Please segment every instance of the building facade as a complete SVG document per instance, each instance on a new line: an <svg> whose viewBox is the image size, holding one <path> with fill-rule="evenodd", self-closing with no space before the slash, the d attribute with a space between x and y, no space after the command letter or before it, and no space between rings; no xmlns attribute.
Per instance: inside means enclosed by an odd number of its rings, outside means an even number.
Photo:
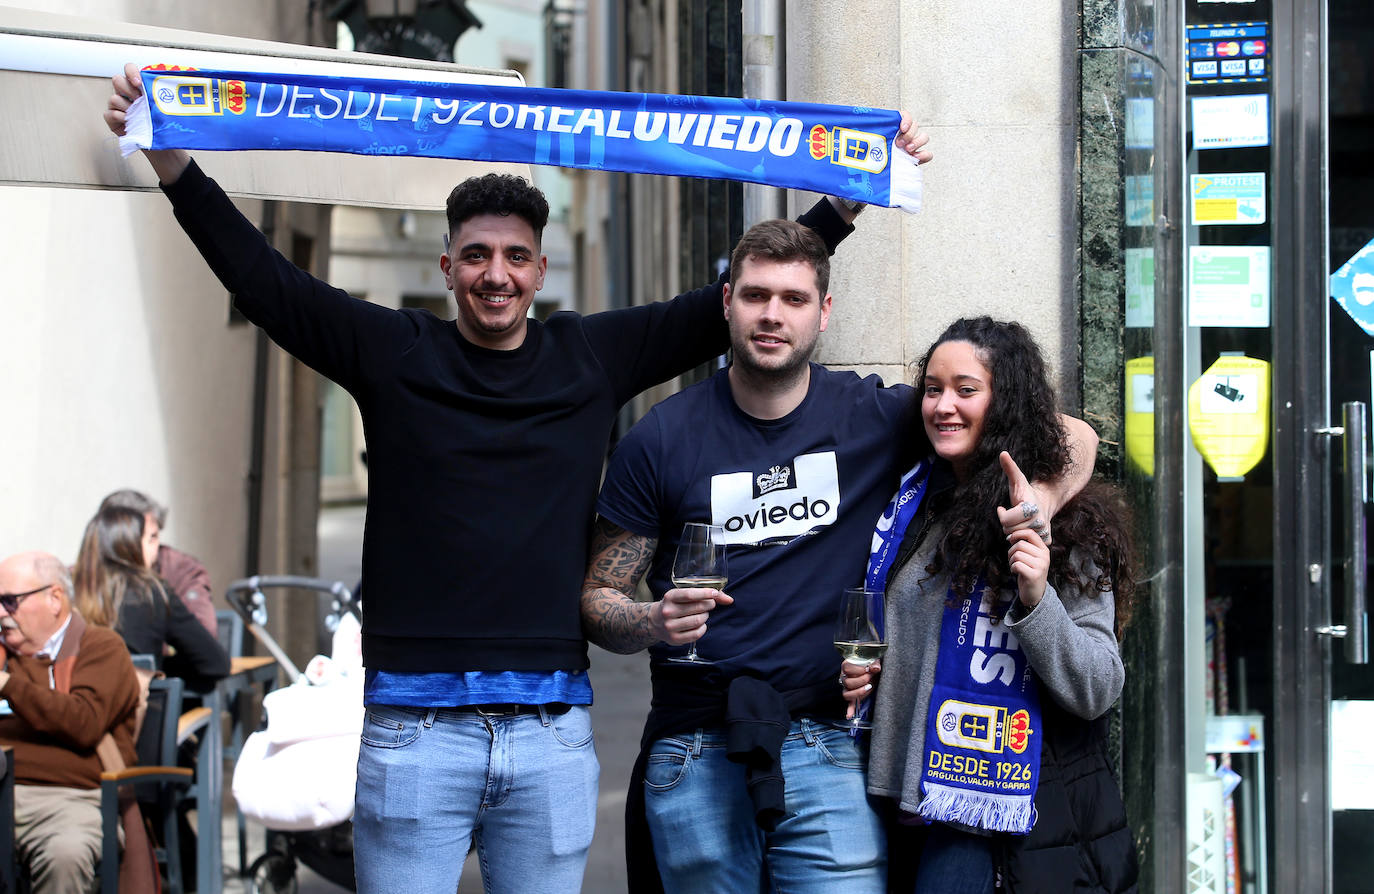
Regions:
<svg viewBox="0 0 1374 894"><path fill-rule="evenodd" d="M233 8L110 0L52 9L45 3L0 7L0 107L9 117L11 138L0 150L0 191L5 207L1 253L9 289L0 311L6 351L0 363L0 398L11 430L35 433L0 444L0 500L12 509L0 524L0 551L42 549L73 561L86 522L109 491L133 486L172 507L166 540L204 559L218 590L245 574L316 574L321 486L323 379L278 349L232 310L232 300L186 239L142 158L123 159L100 117L122 63L194 65L201 68L346 67L380 77L399 77L424 67L436 78L514 84L519 76L333 51L334 27L316 6L266 0ZM327 153L201 153L201 162L283 255L328 281L333 202L433 212L447 195L433 184L495 169L527 174L527 167L402 158L381 167L366 158ZM318 611L312 600L278 594L269 607L273 635L302 663L318 650ZM438 242L429 259L437 273Z"/></svg>
<svg viewBox="0 0 1374 894"><path fill-rule="evenodd" d="M6 439L0 450L0 502L15 508L0 525L3 552L40 548L73 561L85 525L106 493L125 486L143 490L172 508L165 540L203 559L218 590L249 571L313 574L318 472L317 376L266 342L230 309L231 299L180 232L162 195L146 192L58 188L36 179L0 186L5 210L0 258L7 275L7 296L0 304L0 326L6 348L0 387L9 424L35 437ZM322 31L290 2L259 0L239 7L112 0L78 4L20 3L10 7L82 15L69 26L73 32L101 32L121 41L143 26L297 44L323 46ZM272 234L277 247L309 269L326 273L329 217L325 206L247 199L240 207ZM99 117L111 89L107 75L56 94L80 98L59 112L82 122L69 137L114 177L143 160L123 161ZM294 622L284 606L276 613L277 632L290 641L295 626L305 647L313 609ZM56 152L31 135L6 147L7 154ZM6 91L7 110L18 113L17 94Z"/></svg>
<svg viewBox="0 0 1374 894"><path fill-rule="evenodd" d="M1135 508L1142 559L1141 606L1123 642L1129 682L1115 719L1117 761L1142 858L1143 891L1356 891L1368 886L1373 799L1357 768L1369 765L1374 677L1363 662L1367 442L1355 426L1371 397L1374 270L1342 266L1374 237L1374 65L1374 10L1362 0L1088 0L1057 6L964 0L778 3L750 0L558 2L572 38L571 87L708 93L871 105L910 111L931 135L937 159L925 172L926 208L918 217L869 210L834 260L834 312L821 349L824 362L900 378L951 318L985 312L1030 326L1060 377L1062 403L1102 433L1098 470L1127 488ZM746 224L750 198L731 185L576 173L573 232L586 293L610 306L651 300L708 276ZM775 90L751 95L748 75L758 65L772 67ZM785 214L813 197L788 196Z"/></svg>
<svg viewBox="0 0 1374 894"><path fill-rule="evenodd" d="M1143 891L1360 891L1374 872L1374 800L1368 789L1374 679L1365 662L1367 438L1361 430L1374 376L1374 273L1358 255L1374 236L1374 14L1367 0L1093 0L1057 5L962 0L783 3L756 0L551 0L541 5L470 4L479 19L514 15L544 28L544 41L483 42L484 65L530 64L525 76L558 86L857 103L911 111L934 139L922 215L870 209L835 258L835 309L821 359L898 380L950 318L982 312L1025 322L1047 350L1067 410L1084 415L1103 434L1097 467L1132 495L1142 556L1141 605L1123 643L1129 683L1115 720L1117 761L1142 859ZM83 523L108 489L136 485L173 505L172 541L205 557L218 581L254 569L311 573L320 460L318 379L234 321L220 285L197 263L158 195L5 185L1 248L12 288L0 311L7 352L1 380L11 435L0 444L4 504L24 508L0 524L5 549L40 547L71 557ZM567 275L557 303L587 312L663 298L712 277L745 224L771 203L792 215L815 197L761 195L733 184L580 172L550 191L566 216ZM366 279L367 250L432 239L433 220L396 212L346 224L312 204L247 199L242 205L286 253L324 276L332 226L351 257L337 273ZM80 12L116 20L318 45L331 39L300 4L263 1L234 9L132 2L82 3ZM394 299L435 300L436 283L397 279ZM104 93L95 87L75 113L97 115ZM667 389L629 407L622 428Z"/></svg>

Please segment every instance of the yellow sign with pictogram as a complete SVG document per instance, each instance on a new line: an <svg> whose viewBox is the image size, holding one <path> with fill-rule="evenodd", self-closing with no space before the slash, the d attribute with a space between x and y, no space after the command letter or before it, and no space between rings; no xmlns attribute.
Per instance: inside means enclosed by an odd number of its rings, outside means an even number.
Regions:
<svg viewBox="0 0 1374 894"><path fill-rule="evenodd" d="M1224 354L1189 388L1188 399L1189 430L1195 447L1221 480L1239 480L1259 463L1266 453L1269 435L1270 397L1270 368L1268 362L1238 354Z"/></svg>
<svg viewBox="0 0 1374 894"><path fill-rule="evenodd" d="M1129 460L1148 476L1153 476L1155 462L1154 449L1154 369L1152 355L1128 360L1125 364L1125 406L1124 437L1126 453Z"/></svg>

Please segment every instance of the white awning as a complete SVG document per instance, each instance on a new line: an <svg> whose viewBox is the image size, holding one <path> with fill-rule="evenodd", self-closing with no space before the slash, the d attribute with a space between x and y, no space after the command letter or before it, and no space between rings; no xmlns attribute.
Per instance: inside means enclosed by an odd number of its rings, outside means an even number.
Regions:
<svg viewBox="0 0 1374 894"><path fill-rule="evenodd" d="M518 73L256 40L0 7L0 184L125 189L156 189L156 179L142 157L121 158L116 140L100 119L111 91L110 78L127 62L248 71L366 75L372 78L423 78L460 83L524 85ZM413 209L442 209L450 187L471 174L497 170L529 176L528 166L449 160L391 157L381 158L317 152L198 152L206 169L232 196Z"/></svg>

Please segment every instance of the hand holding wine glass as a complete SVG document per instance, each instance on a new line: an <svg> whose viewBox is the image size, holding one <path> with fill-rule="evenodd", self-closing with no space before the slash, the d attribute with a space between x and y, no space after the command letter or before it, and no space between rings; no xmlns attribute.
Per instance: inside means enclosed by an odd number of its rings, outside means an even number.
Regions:
<svg viewBox="0 0 1374 894"><path fill-rule="evenodd" d="M672 592L676 609L686 608L685 616L704 615L719 602L729 602L729 597L720 592L727 580L724 530L719 526L701 523L687 523L676 553L671 574L676 590ZM665 659L674 663L709 665L715 663L699 656L693 639L685 656ZM717 591L709 594L684 592L703 589Z"/></svg>
<svg viewBox="0 0 1374 894"><path fill-rule="evenodd" d="M878 631L878 620L881 616L882 593L861 588L845 589L836 625L834 644L847 664L866 669L872 668L885 653L887 646L884 638ZM839 726L852 731L871 728L871 724L859 715L858 700L854 701L849 720ZM852 679L842 672L841 683L848 693L851 689L846 681Z"/></svg>

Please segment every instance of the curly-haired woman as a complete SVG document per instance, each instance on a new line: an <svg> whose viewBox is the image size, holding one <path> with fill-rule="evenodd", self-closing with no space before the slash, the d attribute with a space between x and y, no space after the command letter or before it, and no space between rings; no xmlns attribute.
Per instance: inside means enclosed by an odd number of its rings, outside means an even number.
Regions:
<svg viewBox="0 0 1374 894"><path fill-rule="evenodd" d="M920 423L911 434L923 460L907 475L877 529L868 585L885 590L887 652L876 694L868 787L871 794L890 800L901 823L927 826L914 886L917 894L990 894L997 888L1014 892L1132 891L1138 865L1120 793L1107 761L1105 715L1120 695L1125 675L1116 639L1128 616L1132 592L1132 555L1125 507L1114 489L1093 483L1055 515L1053 533L1039 525L1005 534L997 510L1017 500L1026 475L1043 481L1060 477L1072 462L1041 353L1023 326L983 318L958 320L943 333L919 364ZM1028 519L1037 507L1022 504Z"/></svg>

